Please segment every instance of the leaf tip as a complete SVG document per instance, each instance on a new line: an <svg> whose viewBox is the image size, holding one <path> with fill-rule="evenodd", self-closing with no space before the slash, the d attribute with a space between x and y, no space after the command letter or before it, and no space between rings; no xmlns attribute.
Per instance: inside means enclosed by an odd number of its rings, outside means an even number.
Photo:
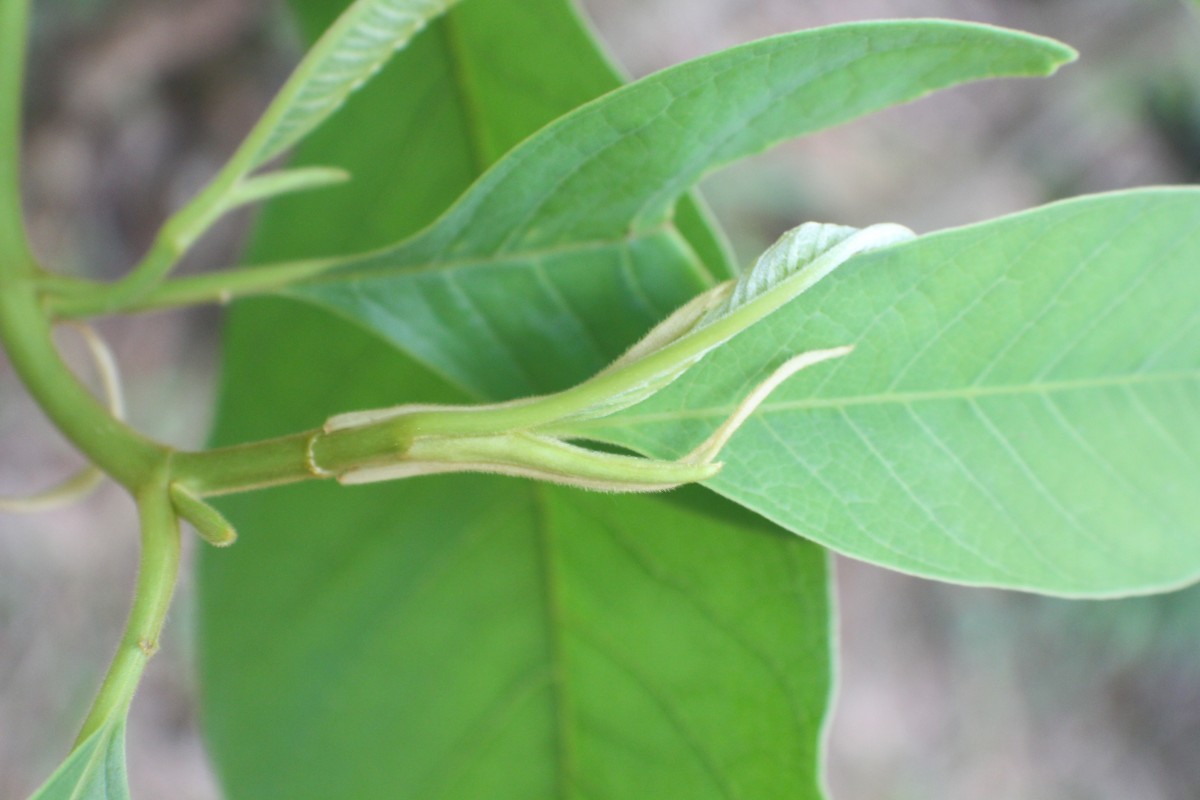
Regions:
<svg viewBox="0 0 1200 800"><path fill-rule="evenodd" d="M1047 76L1055 74L1059 68L1077 60L1080 54L1075 48L1059 40L1053 38L1031 34L1025 35L1036 41L1041 47L1044 58L1040 75Z"/></svg>

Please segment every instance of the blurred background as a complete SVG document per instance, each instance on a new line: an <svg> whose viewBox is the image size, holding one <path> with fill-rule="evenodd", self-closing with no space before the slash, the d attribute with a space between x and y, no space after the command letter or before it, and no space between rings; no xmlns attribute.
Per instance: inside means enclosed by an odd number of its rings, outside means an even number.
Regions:
<svg viewBox="0 0 1200 800"><path fill-rule="evenodd" d="M1200 178L1200 16L1179 0L590 0L584 4L620 63L633 76L760 36L856 19L941 16L1013 26L1059 38L1084 54L1052 81L1007 81L960 89L795 143L716 175L704 187L744 262L781 232L807 219L856 224L895 220L922 232L976 221L1071 195L1145 184L1195 182ZM842 645L840 695L831 730L830 782L840 800L931 798L1196 800L1200 791L1200 588L1155 598L1089 604L933 584L843 560L838 563ZM159 223L217 170L295 62L299 49L278 3L259 0L36 0L24 175L31 232L43 261L65 271L110 277L120 274L148 245ZM24 798L53 768L67 750L124 621L131 590L136 539L132 506L108 486L79 506L31 517L0 515L0 798ZM122 365L135 425L179 446L197 446L204 439L214 392L220 311L206 309L104 322L102 329ZM134 705L129 740L130 776L136 796L212 800L219 797L197 730L191 639L191 587L184 584L163 646ZM39 415L0 356L0 495L34 491L69 473L80 462ZM249 221L243 216L224 223L197 248L186 269L214 268L235 260ZM61 344L84 376L90 374L82 346L65 335Z"/></svg>

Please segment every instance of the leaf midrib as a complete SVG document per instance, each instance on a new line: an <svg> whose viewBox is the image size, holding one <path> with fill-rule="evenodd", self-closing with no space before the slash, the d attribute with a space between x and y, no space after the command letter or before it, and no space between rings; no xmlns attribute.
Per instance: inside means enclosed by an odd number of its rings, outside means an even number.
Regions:
<svg viewBox="0 0 1200 800"><path fill-rule="evenodd" d="M534 484L530 486L530 498L533 506L535 534L540 558L539 573L542 580L548 666L550 678L550 700L554 715L555 783L558 796L563 800L570 798L574 782L576 758L570 720L571 715L570 692L567 684L568 672L564 650L563 631L565 616L563 607L562 584L548 495L550 489L544 485Z"/></svg>
<svg viewBox="0 0 1200 800"><path fill-rule="evenodd" d="M402 265L387 263L385 259L403 260L403 249L416 248L422 243L423 234L398 248L390 247L378 252L354 256L353 260L342 266L306 279L298 286L301 290L330 284L366 281L404 279L419 275L493 268L524 268L532 261L542 261L592 251L627 248L662 235L674 234L682 237L672 223L662 225L613 238L567 242L525 251L502 253L489 252L456 259L443 259L435 255Z"/></svg>
<svg viewBox="0 0 1200 800"><path fill-rule="evenodd" d="M971 386L958 388L905 392L890 392L849 397L809 398L798 400L764 402L757 413L769 414L809 410L838 409L861 406L897 404L901 405L952 400L972 400L999 396L1050 395L1066 392L1117 388L1180 381L1200 381L1200 369L1158 373L1112 376L1098 378L987 386ZM726 405L644 413L630 412L619 417L576 423L571 429L606 429L635 427L640 424L727 416L737 405L736 399Z"/></svg>

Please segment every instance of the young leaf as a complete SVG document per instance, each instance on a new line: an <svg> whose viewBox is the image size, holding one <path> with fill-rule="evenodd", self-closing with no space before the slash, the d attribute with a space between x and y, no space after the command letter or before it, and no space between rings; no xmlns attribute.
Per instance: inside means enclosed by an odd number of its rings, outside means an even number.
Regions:
<svg viewBox="0 0 1200 800"><path fill-rule="evenodd" d="M883 222L864 229L809 222L784 234L741 278L723 283L681 307L605 369L582 384L536 404L555 415L551 423L535 422L531 425L559 432L569 430L573 421L604 417L645 400L679 377L713 349L795 299L855 255L910 240L915 236L907 227ZM844 347L819 358L815 363L844 354Z"/></svg>
<svg viewBox="0 0 1200 800"><path fill-rule="evenodd" d="M344 242L330 241L321 228L311 238L296 230L288 252L307 259L319 251L342 255L366 241L377 247L390 244L412 230L409 218L387 212L397 201L418 209L423 224L447 207L469 183L533 131L583 103L620 86L623 81L582 26L571 2L539 0L518 7L509 0L484 0L452 15L433 31L412 41L414 66L401 77L395 69L388 90L373 91L374 102L352 102L339 114L345 118L332 133L315 132L314 149L354 176L355 186L310 198L286 197L287 208L341 222L347 234ZM677 211L678 227L702 261L706 271L721 280L735 272L721 237L709 227L703 206L685 197ZM407 180L402 192L379 165L396 161L396 142L426 158L420 180ZM299 20L303 32L316 39L334 21L343 3L317 3L303 8ZM365 207L347 201L364 187L364 196L387 197L387 203ZM379 124L378 102L392 109L384 124ZM497 72L495 64L504 63L504 72ZM547 65L559 65L548 76Z"/></svg>
<svg viewBox="0 0 1200 800"><path fill-rule="evenodd" d="M125 753L125 718L112 720L79 745L30 800L129 800L130 796L126 774Z"/></svg>
<svg viewBox="0 0 1200 800"><path fill-rule="evenodd" d="M1074 54L1068 47L1045 39L985 26L939 21L846 24L763 40L675 67L613 92L546 127L499 162L438 222L409 242L353 262L317 282L289 292L354 319L481 396L540 393L574 383L603 367L614 338L630 326L644 330L685 298L663 288L704 286L696 258L674 233L668 217L678 197L707 172L785 139L826 128L948 86L989 77L1048 74Z"/></svg>
<svg viewBox="0 0 1200 800"><path fill-rule="evenodd" d="M397 50L406 44L434 18L445 12L457 0L356 0L313 46L276 97L244 144L250 170L260 166L296 143L336 111L351 93L358 89L378 71Z"/></svg>
<svg viewBox="0 0 1200 800"><path fill-rule="evenodd" d="M679 457L729 413L731 404L787 354L835 344L854 344L852 355L801 374L777 392L722 451L725 467L709 486L804 536L858 558L928 577L1074 596L1104 596L1172 589L1200 577L1200 298L1200 189L1155 189L1083 198L944 233L855 259L796 302L732 340L662 393L596 426L591 435L663 458Z"/></svg>

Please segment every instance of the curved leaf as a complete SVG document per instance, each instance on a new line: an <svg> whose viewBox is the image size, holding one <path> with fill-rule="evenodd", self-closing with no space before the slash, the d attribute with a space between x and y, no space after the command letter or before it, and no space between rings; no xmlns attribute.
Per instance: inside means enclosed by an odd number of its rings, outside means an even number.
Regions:
<svg viewBox="0 0 1200 800"><path fill-rule="evenodd" d="M928 577L1074 596L1102 596L1172 589L1200 577L1200 317L1200 189L1154 189L1083 198L940 234L855 259L791 305L732 340L659 395L611 419L595 421L590 434L665 459L685 453L730 411L732 403L790 353L839 344L855 344L853 355L803 373L779 390L731 441L722 455L726 468L708 485L802 535L857 558Z"/></svg>
<svg viewBox="0 0 1200 800"><path fill-rule="evenodd" d="M406 44L434 18L445 12L457 0L356 0L311 48L248 137L244 146L250 169L260 166L296 143L336 111L349 95L371 78L397 50Z"/></svg>
<svg viewBox="0 0 1200 800"><path fill-rule="evenodd" d="M669 218L676 199L706 173L785 139L807 134L962 82L1008 75L1045 75L1074 56L1073 50L1050 40L986 26L940 21L903 21L841 25L766 39L674 67L604 96L544 128L496 164L434 226L405 244L353 262L312 284L295 288L288 294L331 308L363 325L483 397L541 393L575 383L603 367L612 326L644 330L708 282L696 258L673 232ZM583 324L587 306L632 309L633 315L607 315L600 326ZM683 295L662 291L664 287L687 287Z"/></svg>
<svg viewBox="0 0 1200 800"><path fill-rule="evenodd" d="M103 306L112 311L135 301L163 280L202 235L221 217L238 206L283 194L330 186L347 176L344 170L321 165L302 170L283 170L251 177L253 171L313 131L432 18L444 12L456 0L357 0L341 15L293 73L235 153L205 187L164 223L149 251L127 277L107 291Z"/></svg>

